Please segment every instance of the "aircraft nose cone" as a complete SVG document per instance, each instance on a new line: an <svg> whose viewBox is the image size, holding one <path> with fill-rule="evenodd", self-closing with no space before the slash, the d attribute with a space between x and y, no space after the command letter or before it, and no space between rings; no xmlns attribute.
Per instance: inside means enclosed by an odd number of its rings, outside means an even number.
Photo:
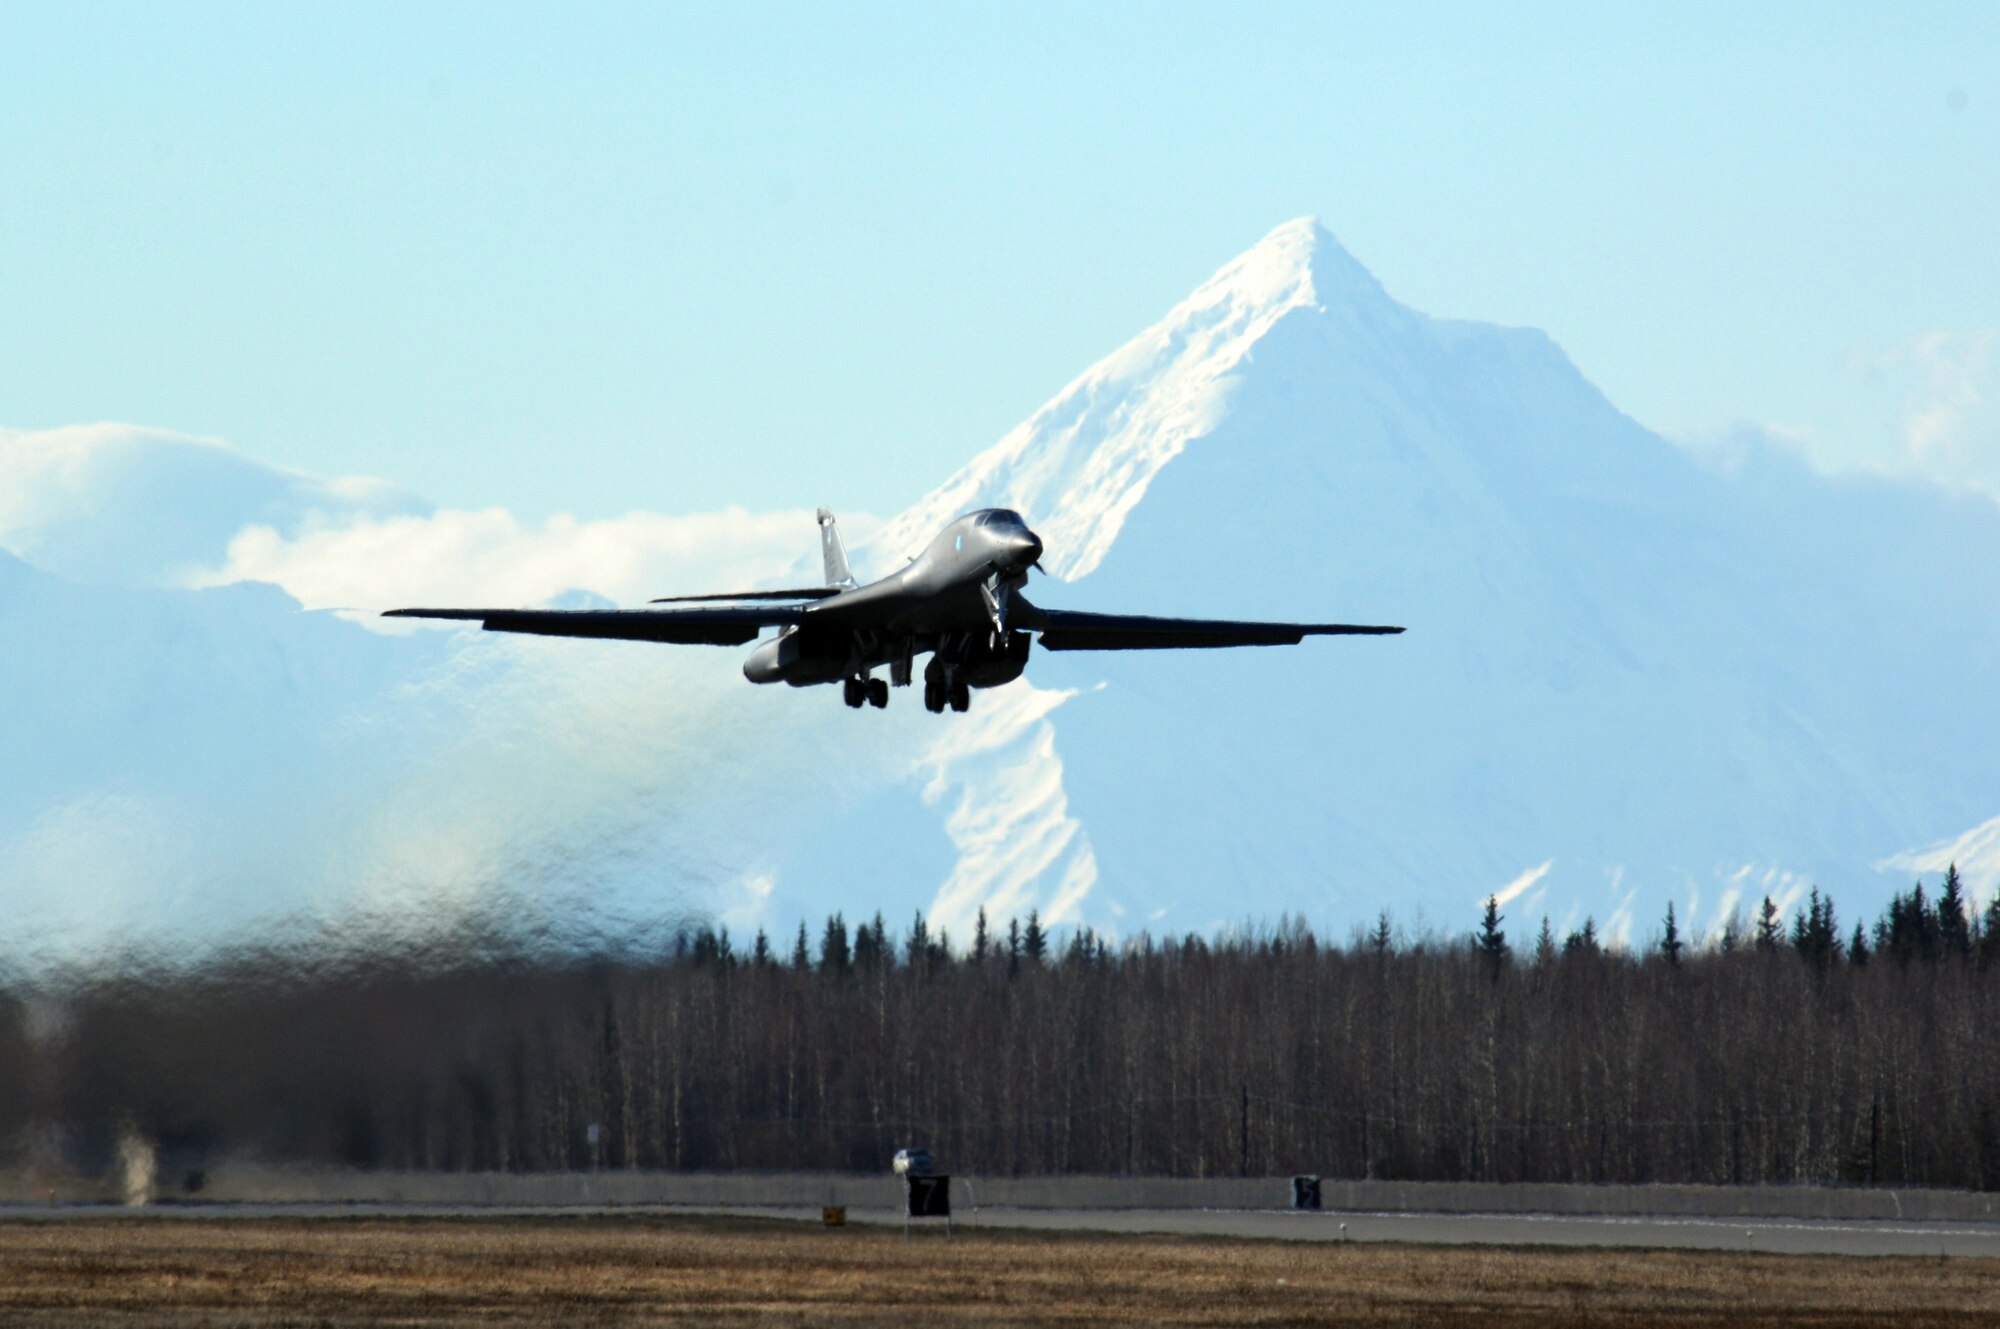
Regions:
<svg viewBox="0 0 2000 1329"><path fill-rule="evenodd" d="M1043 551L1043 545L1040 539L1031 532L1024 531L1014 540L1018 561L1023 564L1033 564L1039 560Z"/></svg>

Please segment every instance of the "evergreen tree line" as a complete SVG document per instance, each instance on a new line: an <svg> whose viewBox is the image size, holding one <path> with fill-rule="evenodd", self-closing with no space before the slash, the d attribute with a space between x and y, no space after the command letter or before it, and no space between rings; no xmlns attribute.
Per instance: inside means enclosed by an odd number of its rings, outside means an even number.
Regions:
<svg viewBox="0 0 2000 1329"><path fill-rule="evenodd" d="M240 1155L332 1165L424 1169L881 1169L898 1146L926 1145L949 1170L992 1175L1070 1172L1191 1176L1317 1172L1336 1177L1563 1182L1803 1182L2000 1188L2000 902L1971 917L1955 869L1934 900L1920 884L1894 899L1874 926L1845 929L1817 890L1788 920L1767 900L1750 926L1692 946L1671 911L1644 949L1605 946L1593 924L1515 944L1496 899L1469 935L1402 937L1386 917L1345 944L1329 944L1295 921L1264 933L1109 942L1085 929L1052 937L1034 914L956 945L918 919L896 934L878 917L852 929L839 915L783 944L696 927L650 956L552 960L489 942L447 961L430 952L308 970L293 956L242 952L190 974L75 980L62 992L0 994L0 1147L105 1157L119 1131L138 1130L173 1157Z"/></svg>

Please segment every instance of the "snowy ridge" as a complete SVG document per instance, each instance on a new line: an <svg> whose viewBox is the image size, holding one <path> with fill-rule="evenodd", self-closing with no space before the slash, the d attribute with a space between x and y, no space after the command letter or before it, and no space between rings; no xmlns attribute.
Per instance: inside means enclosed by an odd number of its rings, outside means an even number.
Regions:
<svg viewBox="0 0 2000 1329"><path fill-rule="evenodd" d="M1879 871L1938 877L1955 864L1959 869L1972 904L1976 908L1984 907L2000 889L2000 816L1996 816L1956 837L1894 855L1876 865Z"/></svg>
<svg viewBox="0 0 2000 1329"><path fill-rule="evenodd" d="M1211 432L1226 409L1232 376L1264 335L1292 310L1319 306L1321 284L1332 284L1344 298L1388 302L1373 279L1310 217L1283 224L1218 272L1158 323L1085 372L1030 418L881 530L866 546L878 576L918 550L945 523L969 509L1002 505L1022 511L1049 547L1045 563L1052 575L1071 582L1087 576L1100 564L1155 476L1193 440Z"/></svg>
<svg viewBox="0 0 2000 1329"><path fill-rule="evenodd" d="M984 704L960 724L943 730L920 765L927 774L922 798L930 809L947 808L943 822L959 858L926 912L932 922L967 940L982 906L995 919L1024 916L1034 908L1051 924L1077 921L1080 906L1098 879L1097 864L1085 830L1069 809L1051 714L1075 694L1020 684L981 696Z"/></svg>

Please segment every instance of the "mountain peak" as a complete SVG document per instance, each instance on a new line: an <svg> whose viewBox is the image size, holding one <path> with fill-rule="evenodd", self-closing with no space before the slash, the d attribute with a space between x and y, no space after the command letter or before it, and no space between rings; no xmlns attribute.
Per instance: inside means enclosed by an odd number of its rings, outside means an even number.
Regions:
<svg viewBox="0 0 2000 1329"><path fill-rule="evenodd" d="M1411 317L1316 219L1307 216L1284 223L1225 265L1157 323L1087 370L1029 419L884 528L863 553L884 570L900 563L952 517L978 506L1009 506L1028 514L1048 543L1047 565L1058 578L1076 581L1096 568L1154 476L1191 441L1208 433L1219 421L1251 349L1289 314L1338 311L1340 322L1378 327L1401 326Z"/></svg>
<svg viewBox="0 0 2000 1329"><path fill-rule="evenodd" d="M1283 223L1217 272L1189 298L1185 306L1200 306L1225 293L1258 305L1309 306L1392 303L1379 283L1314 216L1306 216Z"/></svg>

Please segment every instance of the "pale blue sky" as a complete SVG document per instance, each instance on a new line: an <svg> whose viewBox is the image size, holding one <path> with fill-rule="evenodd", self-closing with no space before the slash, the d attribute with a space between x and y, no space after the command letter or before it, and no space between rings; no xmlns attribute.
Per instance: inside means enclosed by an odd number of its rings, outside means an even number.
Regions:
<svg viewBox="0 0 2000 1329"><path fill-rule="evenodd" d="M34 6L9 3L0 25L0 425L32 428L110 418L222 437L257 457L321 474L381 474L453 507L505 504L524 516L833 505L887 512L919 494L1282 220L1316 213L1397 296L1427 312L1545 327L1615 402L1675 435L1717 434L1739 418L1805 431L1822 457L1855 459L1890 450L1910 372L1867 368L1924 334L2000 325L2000 5L1643 6L1338 7L1330 5L684 6Z"/></svg>

